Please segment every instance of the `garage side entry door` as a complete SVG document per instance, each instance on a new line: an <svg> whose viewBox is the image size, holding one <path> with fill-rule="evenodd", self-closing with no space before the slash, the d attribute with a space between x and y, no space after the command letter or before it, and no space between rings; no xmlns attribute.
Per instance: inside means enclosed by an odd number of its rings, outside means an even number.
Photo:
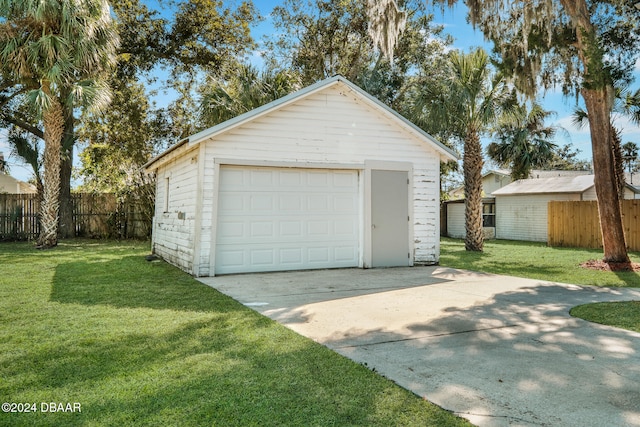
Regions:
<svg viewBox="0 0 640 427"><path fill-rule="evenodd" d="M216 239L215 274L221 274L343 267L357 267L359 263L359 225L360 219L359 204L359 172L354 170L340 170L236 166L221 166L219 175L218 212Z"/></svg>
<svg viewBox="0 0 640 427"><path fill-rule="evenodd" d="M409 210L408 206L409 196L409 189L408 172L402 171L372 170L371 177L371 190L372 256L371 263L372 267L384 267L407 266L411 265L411 255L409 245Z"/></svg>

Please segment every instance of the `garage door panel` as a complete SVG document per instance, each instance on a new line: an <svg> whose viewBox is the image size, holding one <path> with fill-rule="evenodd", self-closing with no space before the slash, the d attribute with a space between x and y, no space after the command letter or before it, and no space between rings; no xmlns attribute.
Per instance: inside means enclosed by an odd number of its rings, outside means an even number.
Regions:
<svg viewBox="0 0 640 427"><path fill-rule="evenodd" d="M283 170L278 174L279 182L279 186L284 189L288 187L298 188L304 184L302 172L296 170L290 169L292 170Z"/></svg>
<svg viewBox="0 0 640 427"><path fill-rule="evenodd" d="M280 235L284 238L295 238L299 239L299 238L303 237L303 221L299 220L284 220L279 223L279 227Z"/></svg>
<svg viewBox="0 0 640 427"><path fill-rule="evenodd" d="M228 245L219 252L216 261L216 271L220 274L235 272L249 272L272 271L286 269L328 268L327 263L332 267L350 267L357 266L358 258L358 250L357 246L346 244L342 246L333 247L309 245L303 248L295 247L268 248L261 244L253 248L242 247L241 245Z"/></svg>
<svg viewBox="0 0 640 427"><path fill-rule="evenodd" d="M245 230L245 222L237 222L225 221L220 223L219 230L219 239L223 241L226 240L230 241L234 241L238 239L242 239L246 237Z"/></svg>
<svg viewBox="0 0 640 427"><path fill-rule="evenodd" d="M215 270L217 274L226 273L357 266L359 261L359 224L360 218L358 172L306 169L284 169L255 167L223 166L220 170L219 203L216 244L216 255Z"/></svg>
<svg viewBox="0 0 640 427"><path fill-rule="evenodd" d="M275 262L274 251L273 249L254 249L250 251L250 258L251 264L259 267L262 266L273 266Z"/></svg>
<svg viewBox="0 0 640 427"><path fill-rule="evenodd" d="M358 212L358 201L351 197L344 195L333 195L333 211L337 213L350 214L354 214Z"/></svg>
<svg viewBox="0 0 640 427"><path fill-rule="evenodd" d="M356 247L352 246L345 246L341 247L336 247L334 251L335 261L349 263L357 262L358 253Z"/></svg>
<svg viewBox="0 0 640 427"><path fill-rule="evenodd" d="M274 210L274 196L270 194L254 194L249 197L250 201L249 205L249 209L253 212L257 214L271 214Z"/></svg>
<svg viewBox="0 0 640 427"><path fill-rule="evenodd" d="M275 237L274 226L273 222L261 221L251 222L251 227L250 238L271 238Z"/></svg>
<svg viewBox="0 0 640 427"><path fill-rule="evenodd" d="M284 242L299 242L305 240L316 242L328 242L342 240L355 241L359 237L358 222L349 218L333 220L328 220L317 216L301 219L292 219L284 218L265 221L258 217L238 217L233 221L220 221L217 239L218 244L237 243L245 241L251 241L255 243L277 240Z"/></svg>
<svg viewBox="0 0 640 427"><path fill-rule="evenodd" d="M298 212L298 213L302 212L303 208L303 199L300 195L292 194L282 194L278 196L278 201L279 211L287 213L291 212L293 213Z"/></svg>

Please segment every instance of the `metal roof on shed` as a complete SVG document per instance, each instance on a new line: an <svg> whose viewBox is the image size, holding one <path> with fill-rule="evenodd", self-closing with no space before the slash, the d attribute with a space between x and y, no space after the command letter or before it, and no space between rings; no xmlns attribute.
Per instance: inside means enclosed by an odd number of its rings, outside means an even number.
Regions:
<svg viewBox="0 0 640 427"><path fill-rule="evenodd" d="M535 194L562 193L582 193L594 186L594 175L582 175L577 176L525 179L519 180L505 186L493 192L493 196L506 195Z"/></svg>

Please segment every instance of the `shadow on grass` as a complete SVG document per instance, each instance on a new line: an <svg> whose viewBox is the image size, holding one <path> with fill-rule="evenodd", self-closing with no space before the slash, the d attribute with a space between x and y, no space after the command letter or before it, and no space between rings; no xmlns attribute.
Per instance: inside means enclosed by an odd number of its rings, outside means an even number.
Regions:
<svg viewBox="0 0 640 427"><path fill-rule="evenodd" d="M165 263L147 263L142 256L108 254L97 256L83 254L82 260L65 260L55 267L49 301L33 300L31 293L15 300L25 315L2 326L27 332L28 339L13 333L1 342L0 394L10 401L82 402L82 413L0 414L0 425L193 425L271 426L288 425L467 425L463 421L419 398L372 372L260 315ZM45 287L49 284L40 280L38 286Z"/></svg>
<svg viewBox="0 0 640 427"><path fill-rule="evenodd" d="M0 414L0 424L10 416L14 426L32 422L36 416L38 425L226 425L234 426L325 425L392 425L407 415L407 424L434 425L459 425L444 411L433 407L432 418L422 419L409 414L417 410L425 416L424 406L428 404L364 368L269 321L259 325L249 323L228 325L212 319L188 323L165 334L130 333L120 335L117 340L99 335L85 341L60 343L30 350L29 354L7 360L12 368L12 375L21 375L24 381L14 385L14 391L2 393L5 397L20 396L22 392L42 401L66 400L82 402L82 414Z"/></svg>

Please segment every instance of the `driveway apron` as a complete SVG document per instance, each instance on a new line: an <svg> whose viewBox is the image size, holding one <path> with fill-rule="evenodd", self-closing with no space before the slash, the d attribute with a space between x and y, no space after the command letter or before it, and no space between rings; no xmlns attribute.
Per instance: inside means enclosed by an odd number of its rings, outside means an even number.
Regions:
<svg viewBox="0 0 640 427"><path fill-rule="evenodd" d="M294 330L381 374L420 396L481 426L640 426L640 334L595 324L571 317L568 310L577 305L600 301L640 300L640 289L587 287L488 274L432 266L365 270L350 269L235 275L199 279L204 283Z"/></svg>

